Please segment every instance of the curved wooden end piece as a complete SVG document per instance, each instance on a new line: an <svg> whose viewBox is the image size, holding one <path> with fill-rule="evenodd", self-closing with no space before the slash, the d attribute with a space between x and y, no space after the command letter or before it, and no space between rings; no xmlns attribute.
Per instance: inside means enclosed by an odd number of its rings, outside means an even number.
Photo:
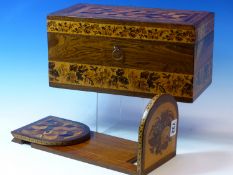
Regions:
<svg viewBox="0 0 233 175"><path fill-rule="evenodd" d="M147 106L144 113L140 123L139 132L138 148L137 167L137 174L142 175L146 174L150 172L176 155L177 132L178 126L178 109L177 104L174 98L170 95L166 94L161 94L163 95L158 95L153 98Z"/></svg>

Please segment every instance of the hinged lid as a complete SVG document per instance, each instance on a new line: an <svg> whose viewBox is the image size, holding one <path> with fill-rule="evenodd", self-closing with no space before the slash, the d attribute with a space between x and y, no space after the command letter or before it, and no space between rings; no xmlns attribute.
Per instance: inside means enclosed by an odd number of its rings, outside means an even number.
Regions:
<svg viewBox="0 0 233 175"><path fill-rule="evenodd" d="M202 25L203 20L209 21L213 15L213 13L200 11L182 10L166 10L155 8L145 8L110 6L83 4L79 4L68 8L48 15L48 31L58 33L69 33L86 35L90 35L110 37L139 39L150 40L167 41L174 42L193 43L202 39L212 31L206 30L202 30L207 28L206 26L213 25L213 21L204 24L205 26ZM211 29L214 27L207 27Z"/></svg>

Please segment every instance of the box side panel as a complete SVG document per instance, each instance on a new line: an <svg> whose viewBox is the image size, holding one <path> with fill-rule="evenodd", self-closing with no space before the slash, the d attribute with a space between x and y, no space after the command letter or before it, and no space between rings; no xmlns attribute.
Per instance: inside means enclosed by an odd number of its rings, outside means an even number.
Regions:
<svg viewBox="0 0 233 175"><path fill-rule="evenodd" d="M202 40L197 44L195 51L195 59L194 78L194 95L193 99L195 100L211 83L212 81L212 77L213 59L213 48L214 36L214 32L211 32Z"/></svg>
<svg viewBox="0 0 233 175"><path fill-rule="evenodd" d="M197 43L202 40L210 33L214 31L214 13L210 12L208 13L197 21L195 22L196 34L196 43Z"/></svg>
<svg viewBox="0 0 233 175"><path fill-rule="evenodd" d="M208 13L204 18L199 20L195 25L196 29L196 38L197 36L195 49L194 70L194 94L193 98L194 100L211 84L212 80L212 76L213 58L213 53L214 33L214 13Z"/></svg>

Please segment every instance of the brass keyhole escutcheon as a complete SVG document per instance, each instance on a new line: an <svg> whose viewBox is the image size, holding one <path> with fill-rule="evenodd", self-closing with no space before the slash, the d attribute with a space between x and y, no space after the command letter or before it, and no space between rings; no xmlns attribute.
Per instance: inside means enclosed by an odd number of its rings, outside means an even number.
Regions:
<svg viewBox="0 0 233 175"><path fill-rule="evenodd" d="M112 54L112 58L117 61L123 60L123 56L124 58L122 50L117 46L114 46L113 49Z"/></svg>

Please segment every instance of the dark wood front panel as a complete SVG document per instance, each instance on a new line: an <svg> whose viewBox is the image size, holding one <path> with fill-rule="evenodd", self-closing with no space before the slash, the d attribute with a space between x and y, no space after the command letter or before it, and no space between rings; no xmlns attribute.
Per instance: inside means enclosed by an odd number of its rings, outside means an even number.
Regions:
<svg viewBox="0 0 233 175"><path fill-rule="evenodd" d="M95 65L112 66L126 68L131 68L155 71L162 72L168 72L188 74L193 74L194 62L193 60L194 56L194 45L185 43L176 43L162 42L154 41L156 42L147 41L133 40L119 39L100 37L94 37L66 34L48 33L49 55L49 61L58 61L74 63L88 64ZM117 61L112 57L113 47L118 46L123 54L123 60Z"/></svg>

